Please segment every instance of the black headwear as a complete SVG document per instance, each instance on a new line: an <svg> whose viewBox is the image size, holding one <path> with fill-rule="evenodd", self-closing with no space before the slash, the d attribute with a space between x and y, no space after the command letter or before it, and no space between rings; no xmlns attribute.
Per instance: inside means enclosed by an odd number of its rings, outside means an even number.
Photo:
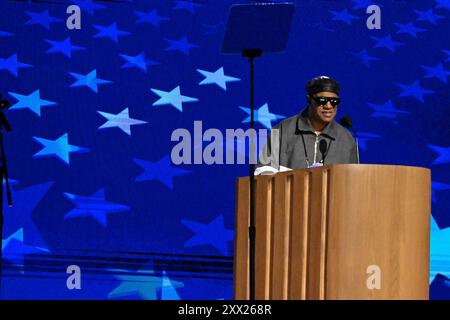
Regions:
<svg viewBox="0 0 450 320"><path fill-rule="evenodd" d="M313 95L319 92L333 92L339 95L340 87L336 80L333 79L327 76L320 76L312 79L307 83L306 87L306 91L309 95Z"/></svg>

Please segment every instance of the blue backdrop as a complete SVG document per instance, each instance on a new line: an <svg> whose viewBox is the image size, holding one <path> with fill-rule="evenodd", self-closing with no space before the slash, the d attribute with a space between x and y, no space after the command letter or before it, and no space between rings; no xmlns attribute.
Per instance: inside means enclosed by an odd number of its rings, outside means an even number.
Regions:
<svg viewBox="0 0 450 320"><path fill-rule="evenodd" d="M0 6L0 90L13 106L6 113L14 130L5 136L15 207L4 206L3 263L2 299L232 299L232 271L235 179L248 173L247 165L175 165L170 163L171 132L179 127L193 131L193 121L202 120L204 129L247 128L248 64L238 56L223 56L220 52L229 6L237 1L215 0L191 1L165 0L106 1L81 0L24 1L2 0ZM333 76L341 83L343 104L339 108L339 116L351 114L360 137L362 162L422 166L433 170L430 297L450 299L450 125L450 92L448 82L450 74L450 1L376 1L381 7L381 30L369 30L366 26L368 0L338 1L297 0L288 49L285 53L264 56L256 62L256 103L259 128L269 128L283 118L294 115L305 106L304 84L312 77L323 74ZM82 290L68 290L66 267L77 264L82 270ZM68 30L66 9L71 3L81 6L81 30Z"/></svg>

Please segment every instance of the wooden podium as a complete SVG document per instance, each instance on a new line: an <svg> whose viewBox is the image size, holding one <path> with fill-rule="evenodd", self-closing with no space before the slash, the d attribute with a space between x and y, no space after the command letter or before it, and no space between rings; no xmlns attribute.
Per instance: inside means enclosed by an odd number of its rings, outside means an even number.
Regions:
<svg viewBox="0 0 450 320"><path fill-rule="evenodd" d="M400 166L340 164L316 168L289 171L269 176L259 176L255 178L256 246L255 299L429 299L429 289L430 190L431 192L430 171L424 168ZM249 177L237 179L236 200L234 282L234 298L244 300L249 298L248 277L249 242L248 237L249 215Z"/></svg>

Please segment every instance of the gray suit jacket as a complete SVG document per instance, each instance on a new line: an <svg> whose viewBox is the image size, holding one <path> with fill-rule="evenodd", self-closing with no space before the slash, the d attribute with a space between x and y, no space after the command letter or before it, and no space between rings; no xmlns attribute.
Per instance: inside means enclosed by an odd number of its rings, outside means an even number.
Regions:
<svg viewBox="0 0 450 320"><path fill-rule="evenodd" d="M327 164L350 163L357 163L357 155L356 142L348 130L335 121L330 122L321 133L317 137L311 126L305 109L302 113L284 120L273 128L262 153L259 158L258 167L266 165L271 166L277 169L282 166L294 169L304 168L315 163L323 162L326 166ZM321 139L325 139L327 143L327 150L324 160L319 149L319 144Z"/></svg>

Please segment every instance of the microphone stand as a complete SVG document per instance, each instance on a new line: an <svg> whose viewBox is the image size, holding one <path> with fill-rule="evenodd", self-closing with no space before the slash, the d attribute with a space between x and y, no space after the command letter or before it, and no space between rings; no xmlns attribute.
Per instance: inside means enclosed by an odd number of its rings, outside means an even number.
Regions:
<svg viewBox="0 0 450 320"><path fill-rule="evenodd" d="M254 100L254 60L262 55L262 49L245 49L243 52L243 57L249 59L250 67L250 108L251 112L250 117L250 130L251 134L250 139L250 164L249 168L250 178L250 214L249 237L249 301L255 301L255 241L256 237L255 216L255 196L254 179L255 163L252 161L255 154L254 129L254 107L255 109Z"/></svg>
<svg viewBox="0 0 450 320"><path fill-rule="evenodd" d="M5 109L9 107L8 101L4 100L0 100L0 149L1 153L0 158L1 162L0 173L1 177L0 180L1 184L0 193L0 247L3 248L2 241L3 243L3 227L4 223L3 200L3 182L5 182L8 205L10 207L12 207L12 199L8 176L7 163L3 137L3 128L7 131L11 131L11 127L3 111ZM0 300L2 296L2 283L3 261L3 249L0 252Z"/></svg>
<svg viewBox="0 0 450 320"><path fill-rule="evenodd" d="M357 164L360 164L359 146L358 137L358 136L355 130L351 125L350 128L355 138L356 145L357 157Z"/></svg>

